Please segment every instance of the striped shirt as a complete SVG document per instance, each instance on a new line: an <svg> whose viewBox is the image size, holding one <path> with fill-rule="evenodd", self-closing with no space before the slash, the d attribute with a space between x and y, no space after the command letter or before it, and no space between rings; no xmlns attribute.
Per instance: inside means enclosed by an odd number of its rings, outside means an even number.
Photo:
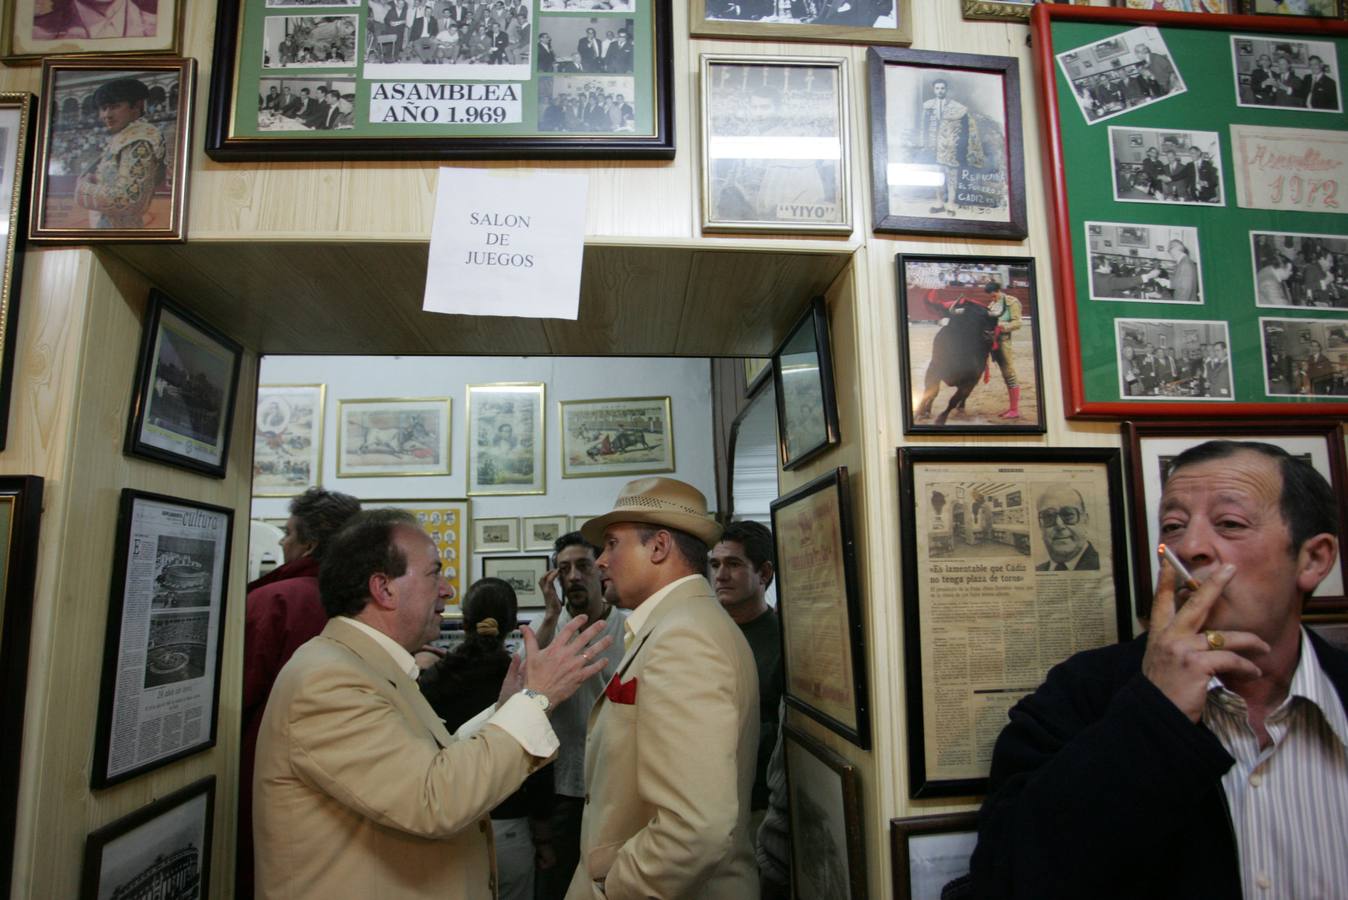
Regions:
<svg viewBox="0 0 1348 900"><path fill-rule="evenodd" d="M1299 661L1285 700L1264 722L1272 743L1263 750L1248 722L1244 699L1226 689L1217 678L1211 679L1202 721L1236 760L1222 780L1236 838L1244 896L1249 900L1284 898L1323 900L1348 897L1348 717L1336 689L1318 663L1314 650L1303 628Z"/></svg>

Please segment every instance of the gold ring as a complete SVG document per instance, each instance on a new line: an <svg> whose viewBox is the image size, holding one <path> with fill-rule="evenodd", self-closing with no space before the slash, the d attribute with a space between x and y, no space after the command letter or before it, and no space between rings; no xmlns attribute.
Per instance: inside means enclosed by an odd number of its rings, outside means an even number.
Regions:
<svg viewBox="0 0 1348 900"><path fill-rule="evenodd" d="M1219 650L1223 648L1225 643L1223 635L1219 632L1214 630L1208 630L1203 633L1210 650Z"/></svg>
<svg viewBox="0 0 1348 900"><path fill-rule="evenodd" d="M591 661L591 659L588 653L582 653L582 657L587 663Z"/></svg>

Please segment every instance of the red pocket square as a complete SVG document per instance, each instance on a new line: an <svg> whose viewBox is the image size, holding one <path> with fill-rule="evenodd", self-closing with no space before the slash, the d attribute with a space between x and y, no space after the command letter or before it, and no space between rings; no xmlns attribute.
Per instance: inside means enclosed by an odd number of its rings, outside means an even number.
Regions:
<svg viewBox="0 0 1348 900"><path fill-rule="evenodd" d="M615 674L607 685L605 692L606 697L612 702L622 704L635 704L637 691L637 678L635 677L626 682L620 682L618 674Z"/></svg>

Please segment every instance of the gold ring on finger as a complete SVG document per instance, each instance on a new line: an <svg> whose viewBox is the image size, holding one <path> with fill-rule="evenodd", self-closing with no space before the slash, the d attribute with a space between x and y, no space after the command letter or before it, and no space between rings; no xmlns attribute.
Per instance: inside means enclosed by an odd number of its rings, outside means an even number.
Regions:
<svg viewBox="0 0 1348 900"><path fill-rule="evenodd" d="M1223 648L1225 643L1224 637L1219 631L1211 630L1206 630L1204 634L1209 650L1219 650Z"/></svg>

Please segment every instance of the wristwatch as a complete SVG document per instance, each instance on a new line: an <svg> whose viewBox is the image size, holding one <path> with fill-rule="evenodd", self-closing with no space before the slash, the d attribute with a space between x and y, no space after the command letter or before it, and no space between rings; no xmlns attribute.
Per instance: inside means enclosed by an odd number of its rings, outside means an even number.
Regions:
<svg viewBox="0 0 1348 900"><path fill-rule="evenodd" d="M522 694L536 704L540 710L546 713L550 709L551 705L549 698L544 693L527 688L522 691Z"/></svg>

